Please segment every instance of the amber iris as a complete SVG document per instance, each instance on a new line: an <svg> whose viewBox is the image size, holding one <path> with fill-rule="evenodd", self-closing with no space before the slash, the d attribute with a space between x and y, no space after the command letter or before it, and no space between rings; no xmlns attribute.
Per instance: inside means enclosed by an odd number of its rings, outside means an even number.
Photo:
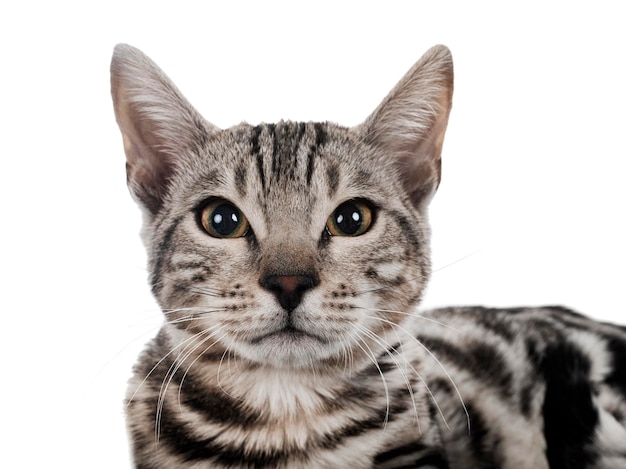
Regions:
<svg viewBox="0 0 626 469"><path fill-rule="evenodd" d="M235 238L245 236L249 228L249 224L246 218L243 214L236 206L229 202L221 199L209 202L203 209L201 215L201 222L203 227L209 235L218 238Z"/></svg>
<svg viewBox="0 0 626 469"><path fill-rule="evenodd" d="M366 232L371 225L372 221L372 210L368 204L362 201L355 200L351 200L345 202L338 206L328 220L326 227L328 233L334 236L359 236Z"/></svg>

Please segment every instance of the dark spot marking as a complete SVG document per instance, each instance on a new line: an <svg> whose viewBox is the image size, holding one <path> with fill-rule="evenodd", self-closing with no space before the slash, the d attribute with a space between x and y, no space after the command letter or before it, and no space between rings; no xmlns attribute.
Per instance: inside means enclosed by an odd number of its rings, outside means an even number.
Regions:
<svg viewBox="0 0 626 469"><path fill-rule="evenodd" d="M365 273L368 278L370 278L374 279L378 278L378 274L375 269L371 268L369 268Z"/></svg>

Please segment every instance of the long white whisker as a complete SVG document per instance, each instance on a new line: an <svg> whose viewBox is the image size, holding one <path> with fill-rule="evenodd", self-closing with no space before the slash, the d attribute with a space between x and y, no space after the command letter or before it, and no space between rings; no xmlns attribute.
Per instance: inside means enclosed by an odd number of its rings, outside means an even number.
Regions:
<svg viewBox="0 0 626 469"><path fill-rule="evenodd" d="M188 374L193 366L199 359L222 339L225 335L224 333L220 338L216 339L213 343L204 349L189 365L181 378L178 388L178 394L177 398L179 407L182 413L181 391L185 380ZM183 362L209 339L215 337L216 333L221 331L221 327L215 330L206 338L202 340L200 344L192 350L184 357Z"/></svg>
<svg viewBox="0 0 626 469"><path fill-rule="evenodd" d="M428 353L442 370L452 385L459 399L467 419L468 431L470 430L470 415L463 398L458 387L445 367L439 360L418 338L413 336L408 330L401 326L386 319L382 318L376 318L391 325L401 330L407 334L411 339L416 341L419 346Z"/></svg>
<svg viewBox="0 0 626 469"><path fill-rule="evenodd" d="M365 341L360 338L356 343L358 347L370 358L376 367L381 377L382 382L384 389L386 400L386 411L384 420L383 425L383 430L385 430L387 426L390 412L390 402L389 391L387 383L382 370L377 360L375 355ZM361 342L368 349L367 351L361 346Z"/></svg>
<svg viewBox="0 0 626 469"><path fill-rule="evenodd" d="M201 313L206 314L221 311L223 311L227 308L221 307L213 307L209 308L202 306L198 306L194 307L190 307L169 309L164 309L163 312L166 315L174 314L180 312L184 312Z"/></svg>
<svg viewBox="0 0 626 469"><path fill-rule="evenodd" d="M186 358L204 343L212 338L215 333L212 328L208 328L192 336L179 344L170 351L166 356L180 348L178 355L173 361L165 375L159 393L159 397L157 401L156 417L155 422L155 440L158 444L160 433L160 422L166 394L168 388L176 373ZM193 345L193 342L203 335L209 333L208 336L201 340L200 344ZM164 358L159 361L160 364Z"/></svg>
<svg viewBox="0 0 626 469"><path fill-rule="evenodd" d="M154 325L132 339L124 346L103 365L99 373L104 369L112 362L124 353L129 347L145 337L154 335L154 331L158 330L163 326L162 321L158 324ZM188 310L191 311L195 308L180 308L170 310L160 311L158 317L162 319L164 314L166 315ZM175 320L168 320L167 322L171 324L176 324L194 320L198 317L189 315L183 318L179 318ZM214 308L210 309L198 307L198 312L208 314L214 312L226 310L224 308ZM155 317L145 318L129 326L131 328L139 326L142 323L157 317L157 315L153 316Z"/></svg>
<svg viewBox="0 0 626 469"><path fill-rule="evenodd" d="M454 261L437 268L432 271L433 274L450 267L460 262L465 260L470 257L482 251L482 248L480 248Z"/></svg>
<svg viewBox="0 0 626 469"><path fill-rule="evenodd" d="M398 353L398 354L403 360L406 364L415 374L428 392L432 395L429 388L427 384L419 372L415 369L410 361L406 357L404 353ZM413 404L415 418L418 429L421 433L421 430L418 412L412 387L411 387L409 392L411 396ZM397 330L394 327L393 330L394 334L402 350L404 347L404 343ZM439 407L433 397L437 408ZM393 351L396 351L395 347Z"/></svg>
<svg viewBox="0 0 626 469"><path fill-rule="evenodd" d="M456 332L462 332L462 331L454 327L441 322L429 317L422 315L418 313L404 312L395 310L391 310L376 308L369 308L361 306L353 306L353 309L362 309L368 311L388 313L399 314L408 316L416 318L433 323L452 330Z"/></svg>
<svg viewBox="0 0 626 469"><path fill-rule="evenodd" d="M172 354L180 347L184 347L188 342L192 342L199 334L195 334L176 345L157 362L146 375L137 387L135 391L126 404L126 409L130 404L136 395L146 382L148 379L157 368Z"/></svg>
<svg viewBox="0 0 626 469"><path fill-rule="evenodd" d="M422 376L408 359L402 355L403 358L409 368L413 371L425 388L443 421L444 425L449 429L450 429L449 425L437 400L433 393L428 384ZM374 317L369 317L372 319L379 320L392 325L394 332L397 337L397 331L398 325L392 322L382 318ZM401 344L403 340L398 339ZM403 332L407 332L406 330ZM409 337L413 338L412 336Z"/></svg>
<svg viewBox="0 0 626 469"><path fill-rule="evenodd" d="M232 371L230 368L231 363L230 356L231 345L229 344L223 354L220 360L216 376L216 381L217 385L222 392L226 395L230 397L235 400L244 401L244 399L236 397L231 394L222 386L220 376L223 363L226 358L229 368L229 374L233 375Z"/></svg>
<svg viewBox="0 0 626 469"><path fill-rule="evenodd" d="M358 327L369 337L385 349L385 353L389 356L396 366L404 380L413 405L414 413L419 432L421 433L417 407L414 392L408 376L394 356L390 351L391 350L397 354L399 354L397 349L389 344L371 331L362 326ZM403 360L408 363L406 359Z"/></svg>
<svg viewBox="0 0 626 469"><path fill-rule="evenodd" d="M393 288L397 288L398 284L389 284L391 285L387 285L370 289L358 291L353 293L354 296L363 295L361 294L376 292L385 290ZM405 280L401 283L408 283L417 280L423 279L422 275L414 277Z"/></svg>
<svg viewBox="0 0 626 469"><path fill-rule="evenodd" d="M454 261L433 270L431 273L432 274L439 272L456 264L465 260L483 250L480 248ZM367 293L382 291L387 289L396 288L397 284L387 285L370 289L354 292L355 296ZM405 280L402 284L418 280L423 280L423 276L419 275Z"/></svg>

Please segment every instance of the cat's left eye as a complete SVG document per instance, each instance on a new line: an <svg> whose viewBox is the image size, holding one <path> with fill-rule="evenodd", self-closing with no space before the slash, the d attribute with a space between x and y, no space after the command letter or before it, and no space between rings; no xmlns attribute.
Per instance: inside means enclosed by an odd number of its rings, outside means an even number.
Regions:
<svg viewBox="0 0 626 469"><path fill-rule="evenodd" d="M203 227L208 234L217 238L236 238L245 236L249 229L249 225L248 221L241 211L233 204L223 199L217 199L208 203L203 209L200 215L200 220Z"/></svg>
<svg viewBox="0 0 626 469"><path fill-rule="evenodd" d="M326 228L329 234L333 236L358 236L363 234L368 230L372 223L373 219L373 212L371 206L367 202L359 200L350 200L339 205L327 221Z"/></svg>

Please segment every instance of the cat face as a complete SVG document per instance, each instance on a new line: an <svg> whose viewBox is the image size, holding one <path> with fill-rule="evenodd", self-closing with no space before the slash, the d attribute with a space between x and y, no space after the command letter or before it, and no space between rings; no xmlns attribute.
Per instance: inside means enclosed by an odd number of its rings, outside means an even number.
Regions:
<svg viewBox="0 0 626 469"><path fill-rule="evenodd" d="M180 332L180 341L193 339L202 353L238 357L250 363L278 367L344 367L365 360L388 341L384 337L411 314L422 293L430 272L426 207L439 182L440 152L451 99L451 58L446 48L434 48L416 65L364 123L353 129L332 124L284 122L254 126L243 124L222 131L203 120L165 76L147 57L129 46L117 46L112 65L113 98L126 150L129 187L144 212L143 239L148 249L152 289L172 328Z"/></svg>

